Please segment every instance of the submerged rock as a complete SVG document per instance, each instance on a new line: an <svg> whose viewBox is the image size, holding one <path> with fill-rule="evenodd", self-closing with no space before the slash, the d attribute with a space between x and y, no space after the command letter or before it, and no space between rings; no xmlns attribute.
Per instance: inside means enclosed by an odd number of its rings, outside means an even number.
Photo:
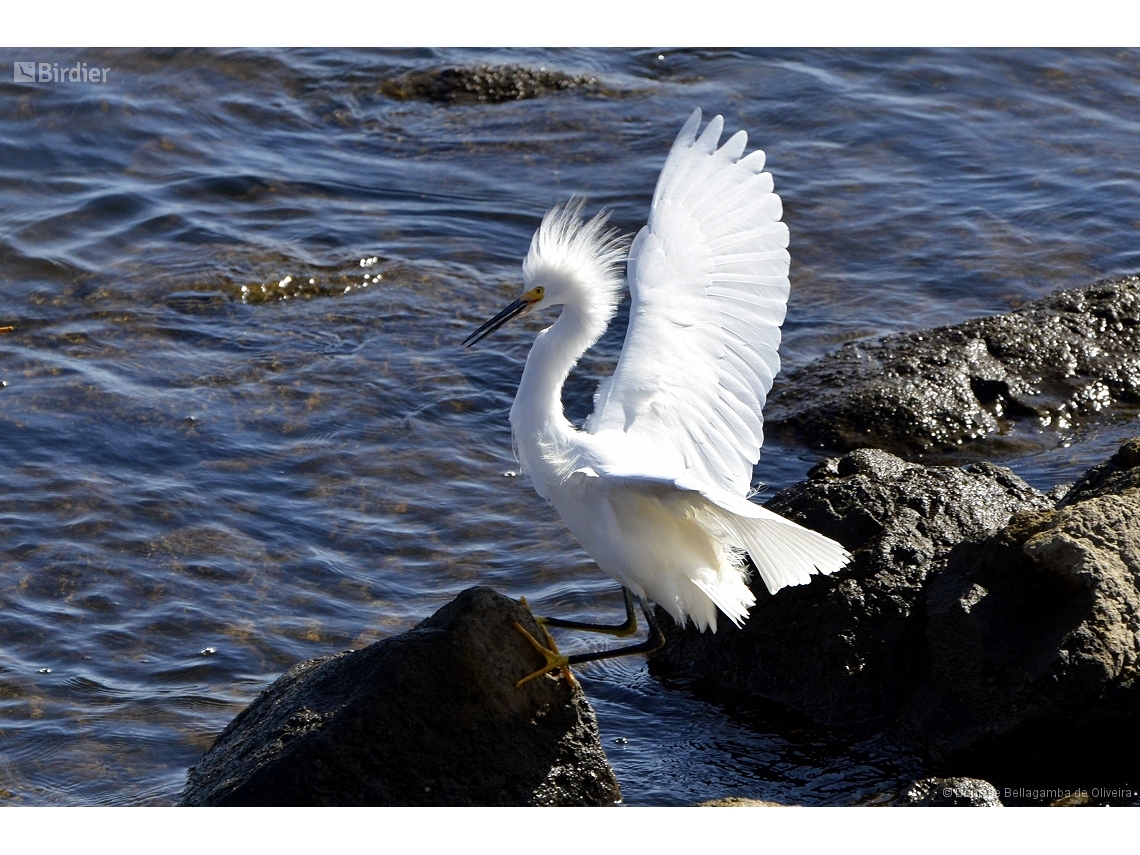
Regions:
<svg viewBox="0 0 1140 855"><path fill-rule="evenodd" d="M620 790L601 747L595 716L580 688L550 674L516 689L516 681L541 665L541 659L510 623L516 620L539 638L541 632L525 607L486 588L472 588L406 633L354 651L301 663L283 676L232 721L189 774L182 805L608 805L620 800Z"/></svg>
<svg viewBox="0 0 1140 855"><path fill-rule="evenodd" d="M513 65L494 66L485 64L473 67L452 67L411 72L383 81L380 89L386 96L401 100L426 100L449 103L495 103L529 99L555 92L568 90L603 91L599 80L593 76L568 74L544 68L536 69Z"/></svg>
<svg viewBox="0 0 1140 855"><path fill-rule="evenodd" d="M945 452L972 440L1004 433L1006 443L1033 444L1032 432L1063 432L1099 418L1113 405L1140 403L1140 276L1131 276L1056 293L1011 312L944 327L848 343L832 354L789 374L767 411L765 426L838 451L871 446L909 455Z"/></svg>
<svg viewBox="0 0 1140 855"><path fill-rule="evenodd" d="M662 612L658 612L669 642L650 660L655 673L710 682L721 689L781 702L825 724L845 724L891 718L905 701L921 669L924 650L926 581L942 566L951 546L1001 528L1017 510L1049 508L1051 502L1008 470L988 464L975 464L963 469L911 464L885 452L865 449L823 462L810 472L808 480L778 493L766 506L839 541L853 553L853 563L832 577L813 577L811 584L770 595L756 575L751 584L758 601L742 629L723 621L715 634L677 628Z"/></svg>

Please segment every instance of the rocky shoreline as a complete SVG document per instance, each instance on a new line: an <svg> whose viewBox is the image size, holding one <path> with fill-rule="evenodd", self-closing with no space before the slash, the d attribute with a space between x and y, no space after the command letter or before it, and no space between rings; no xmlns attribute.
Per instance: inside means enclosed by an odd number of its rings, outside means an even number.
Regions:
<svg viewBox="0 0 1140 855"><path fill-rule="evenodd" d="M939 460L991 458L1054 446L1060 436L1110 418L1134 417L1140 402L1140 276L1133 275L1057 292L1007 313L972 319L959 324L850 343L784 377L765 412L766 430L787 436L794 441L838 452L874 447L911 458L932 457Z"/></svg>
<svg viewBox="0 0 1140 855"><path fill-rule="evenodd" d="M867 803L873 805L1136 804L1140 789L1127 749L1140 711L1140 439L1129 439L1076 482L1043 493L996 464L929 465L895 456L1000 452L1019 442L1044 442L1052 427L1123 417L1140 397L1140 277L1133 276L1056 294L1006 315L846 347L787 381L774 422L802 440L850 451L820 462L804 481L777 493L766 506L844 543L854 558L842 572L771 596L754 580L758 602L743 629L724 624L715 635L677 626L659 609L668 644L650 658L650 672L704 693L772 701L829 727L881 734L927 757L931 776ZM470 589L408 632L361 650L297 665L236 718L191 772L181 804L614 804L621 794L601 747L594 714L580 688L557 673L515 689L514 682L542 662L511 622L542 636L528 609L485 588ZM715 805L752 804L745 793L726 793ZM988 437L1001 429L1008 436L991 446Z"/></svg>
<svg viewBox="0 0 1140 855"><path fill-rule="evenodd" d="M1116 748L1134 727L1140 706L1137 663L1140 634L1140 441L1137 437L1067 490L1041 494L1001 467L978 463L959 469L911 464L879 450L860 450L818 465L807 480L777 494L767 506L838 539L853 552L853 563L833 577L771 597L758 585L758 603L743 629L729 627L713 635L669 625L667 646L650 658L650 673L690 682L698 693L711 689L775 701L824 724L886 732L929 758L932 768L1008 782L1040 781L1057 788L1135 791L1131 759Z"/></svg>

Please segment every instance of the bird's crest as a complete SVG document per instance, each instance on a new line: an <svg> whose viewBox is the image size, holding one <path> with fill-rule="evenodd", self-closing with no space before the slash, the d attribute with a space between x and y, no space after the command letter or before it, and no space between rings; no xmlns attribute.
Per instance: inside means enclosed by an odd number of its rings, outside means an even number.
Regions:
<svg viewBox="0 0 1140 855"><path fill-rule="evenodd" d="M574 197L566 203L553 208L545 215L539 228L534 235L523 265L524 280L529 284L551 278L574 282L589 288L596 300L608 308L607 319L620 302L624 279L623 267L630 241L615 228L607 228L610 213L604 210L587 221L581 216L586 200Z"/></svg>

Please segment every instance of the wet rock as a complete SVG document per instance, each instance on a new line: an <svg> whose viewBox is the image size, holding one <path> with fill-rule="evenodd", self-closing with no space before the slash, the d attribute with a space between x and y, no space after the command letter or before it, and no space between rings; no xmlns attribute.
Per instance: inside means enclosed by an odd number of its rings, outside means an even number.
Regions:
<svg viewBox="0 0 1140 855"><path fill-rule="evenodd" d="M1061 797L1054 800L1049 803L1049 807L1082 807L1091 805L1091 799L1088 793L1083 791L1079 791Z"/></svg>
<svg viewBox="0 0 1140 855"><path fill-rule="evenodd" d="M516 689L515 681L541 665L541 659L510 623L514 619L541 638L529 610L487 588L472 588L406 633L358 650L302 663L280 678L231 722L201 761L190 770L182 805L607 805L620 800L620 791L600 744L595 717L581 690L560 676L545 676Z"/></svg>
<svg viewBox="0 0 1140 855"><path fill-rule="evenodd" d="M895 797L886 802L887 805L913 807L1003 807L997 789L989 782L975 778L955 777L944 778L932 777L916 781L906 787Z"/></svg>
<svg viewBox="0 0 1140 855"><path fill-rule="evenodd" d="M1016 511L1050 508L1053 503L1008 470L988 464L975 464L963 469L912 464L881 451L864 449L824 462L811 471L808 480L778 493L766 506L837 540L853 552L853 564L831 577L814 577L811 584L770 595L756 576L751 584L758 601L743 629L724 621L715 634L679 629L659 611L668 644L650 659L653 672L707 683L717 689L778 701L827 725L890 720L906 700L922 669L925 643L925 584L940 569L953 545L1000 529Z"/></svg>
<svg viewBox="0 0 1140 855"><path fill-rule="evenodd" d="M597 93L603 91L599 81L595 76L569 74L544 68L533 69L514 65L493 66L485 64L473 67L455 67L409 72L383 82L380 89L386 96L401 100L427 100L448 103L496 103L529 99L560 91L581 90Z"/></svg>
<svg viewBox="0 0 1140 855"><path fill-rule="evenodd" d="M781 803L777 802L741 797L725 797L702 802L696 805L698 807L784 807L788 806Z"/></svg>
<svg viewBox="0 0 1140 855"><path fill-rule="evenodd" d="M951 451L964 443L984 437L1015 450L1054 440L1056 434L1102 418L1107 409L1140 401L1140 277L1132 276L1056 293L1009 313L975 319L956 325L848 343L834 353L789 374L766 411L766 427L837 450L871 446L911 456Z"/></svg>
<svg viewBox="0 0 1140 855"><path fill-rule="evenodd" d="M963 544L950 553L945 571L931 583L927 598L929 676L902 715L901 731L934 757L949 757L970 748L993 757L1009 744L1046 744L1053 765L1067 755L1087 770L1091 761L1103 768L1121 755L1111 747L1118 734L1133 732L1140 703L1137 660L1140 655L1140 492L1137 488L1140 443L1130 439L1110 461L1091 470L1072 488L1056 510L1017 514L1004 529L976 542ZM1023 763L1018 751L1005 751L1012 763Z"/></svg>
<svg viewBox="0 0 1140 855"><path fill-rule="evenodd" d="M755 587L759 601L744 628L722 627L715 635L677 629L662 617L669 644L650 660L654 672L693 680L693 688L770 698L829 725L868 723L924 753L936 771L951 768L997 782L1012 799L1039 799L1034 793L1083 787L1108 799L1134 799L1134 764L1125 746L1133 742L1140 709L1140 443L1134 438L1058 496L1038 493L1006 470L985 463L957 469L909 464L884 452L863 450L819 464L806 481L778 494L767 506L842 541L854 554L853 564L840 573L772 596ZM915 791L914 804L937 795Z"/></svg>

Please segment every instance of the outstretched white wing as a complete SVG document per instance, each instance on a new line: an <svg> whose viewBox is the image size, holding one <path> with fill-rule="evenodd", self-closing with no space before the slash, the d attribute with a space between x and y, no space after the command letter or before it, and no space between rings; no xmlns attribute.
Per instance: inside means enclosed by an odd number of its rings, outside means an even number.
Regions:
<svg viewBox="0 0 1140 855"><path fill-rule="evenodd" d="M763 440L762 409L780 363L777 352L789 289L788 229L781 221L782 207L770 174L762 172L765 154L758 150L741 159L748 137L742 130L717 149L724 120L715 116L698 139L701 111L697 109L683 126L670 152L657 185L648 222L631 246L628 264L631 308L625 343L613 376L599 387L594 410L586 426L590 434L617 429L679 452L687 470L705 483L745 496Z"/></svg>

